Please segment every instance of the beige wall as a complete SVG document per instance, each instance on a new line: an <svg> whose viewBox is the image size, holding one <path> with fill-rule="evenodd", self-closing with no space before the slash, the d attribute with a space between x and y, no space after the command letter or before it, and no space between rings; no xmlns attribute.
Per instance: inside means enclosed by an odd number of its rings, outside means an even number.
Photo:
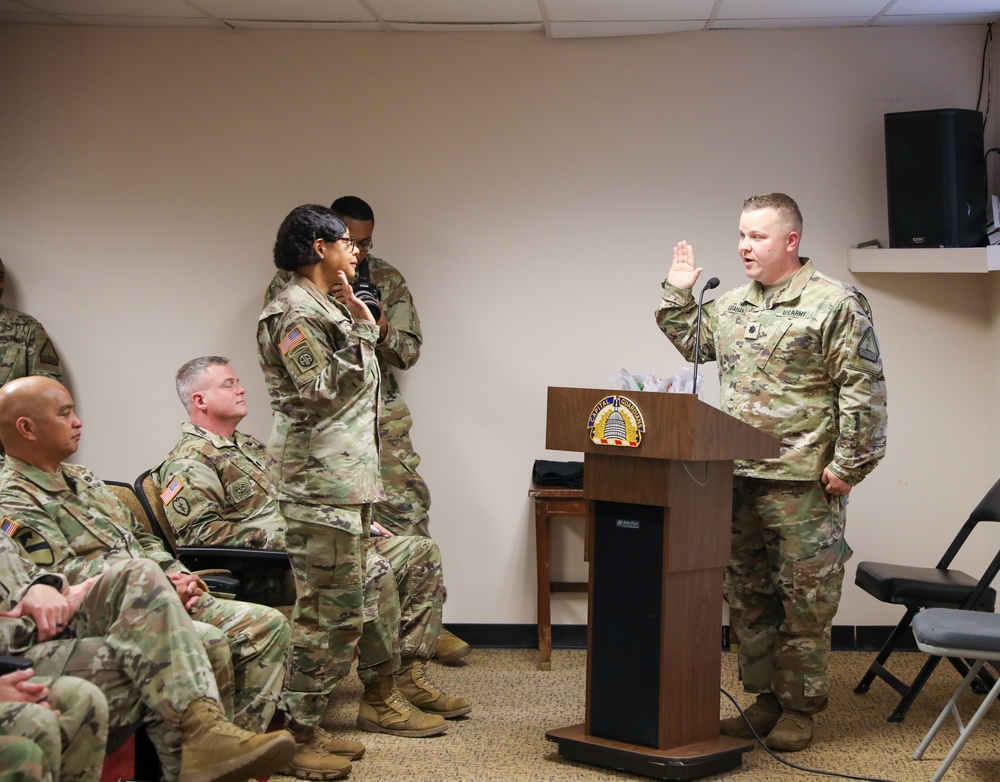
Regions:
<svg viewBox="0 0 1000 782"><path fill-rule="evenodd" d="M8 303L39 316L57 342L86 428L78 459L108 478L129 480L166 454L184 414L172 391L172 373L183 360L206 353L229 354L248 387L247 432L268 437L269 407L255 357L254 324L271 268L268 252L279 222L293 206L353 192L372 201L378 215L376 253L399 265L411 283L423 320L426 352L403 381L417 423L413 432L434 497L432 529L445 552L451 622L534 622L533 544L526 488L532 459L543 456L545 388L550 385L602 386L623 367L673 372L684 366L651 317L673 242L688 238L706 269L730 288L743 280L735 251L739 205L747 194L783 189L798 198L806 218L803 248L825 271L861 286L873 305L890 387L890 456L851 498L849 538L859 558L889 558L930 563L997 472L995 312L996 282L983 275L850 275L847 245L887 235L882 126L884 112L974 104L984 29L977 27L712 32L607 40L547 40L538 34L425 35L0 28L0 253L9 268ZM898 615L849 586L839 623L886 623ZM560 599L556 621L583 621L580 600Z"/></svg>

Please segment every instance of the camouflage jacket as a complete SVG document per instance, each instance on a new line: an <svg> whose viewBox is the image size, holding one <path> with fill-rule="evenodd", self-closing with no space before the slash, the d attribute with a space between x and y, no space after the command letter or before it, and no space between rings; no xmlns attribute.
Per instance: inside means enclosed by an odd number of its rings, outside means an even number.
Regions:
<svg viewBox="0 0 1000 782"><path fill-rule="evenodd" d="M736 461L735 473L751 477L793 480L817 480L826 466L848 483L857 484L874 468L885 454L887 425L885 377L867 300L854 288L818 272L809 260L777 290L767 291L755 281L726 293L705 305L702 328L701 361L718 360L722 410L775 436L782 444L780 458ZM678 289L665 282L662 300L656 316L659 327L686 359L693 361L697 305L691 291Z"/></svg>
<svg viewBox="0 0 1000 782"><path fill-rule="evenodd" d="M9 611L22 600L30 587L49 573L41 570L25 556L23 549L0 531L0 611ZM30 617L16 619L0 617L0 654L24 655L35 645L36 633L35 621ZM63 665L72 651L73 641L49 641L44 645L46 658L60 658ZM59 577L64 584L66 579Z"/></svg>
<svg viewBox="0 0 1000 782"><path fill-rule="evenodd" d="M237 431L231 440L189 423L184 423L180 440L168 456L153 472L154 479L164 495L166 515L176 534L178 544L186 546L227 546L283 550L285 523L271 494L266 467L266 447L256 439Z"/></svg>
<svg viewBox="0 0 1000 782"><path fill-rule="evenodd" d="M378 412L379 408L379 375L375 349L377 329L373 323L355 322L344 306L297 273L262 311L257 330L258 355L271 399L274 422L268 446L268 470L278 500L308 506L364 504L384 499L379 474Z"/></svg>
<svg viewBox="0 0 1000 782"><path fill-rule="evenodd" d="M376 343L376 353L379 365L381 402L379 421L381 479L386 499L375 506L376 519L391 528L400 531L427 520L431 500L428 487L417 471L420 461L410 438L412 418L392 368L404 370L414 365L419 358L422 341L420 322L406 281L394 266L370 254L367 258L371 282L378 287L387 325L386 336ZM290 272L279 270L271 280L264 302L270 302L292 276Z"/></svg>
<svg viewBox="0 0 1000 782"><path fill-rule="evenodd" d="M64 462L57 473L48 473L8 455L0 474L0 506L5 516L18 525L13 537L24 549L32 561L43 568L64 574L72 584L103 572L118 561L148 557L158 563L165 572L189 572L166 551L158 538L146 531L131 511L112 494L104 483L85 467Z"/></svg>
<svg viewBox="0 0 1000 782"><path fill-rule="evenodd" d="M62 380L62 371L57 353L43 326L32 316L0 305L0 385L21 377L37 375L49 376L57 380Z"/></svg>
<svg viewBox="0 0 1000 782"><path fill-rule="evenodd" d="M410 411L403 397L392 368L406 370L419 360L422 338L419 319L405 279L393 266L381 259L368 255L370 279L379 288L387 324L386 338L377 344L381 381L382 410L379 423L382 453L381 460L381 476L387 499L376 508L376 519L387 522L392 526L421 522L427 519L431 500L427 485L417 471L420 461L410 438L412 420Z"/></svg>
<svg viewBox="0 0 1000 782"><path fill-rule="evenodd" d="M369 254L367 258L371 282L378 287L387 325L386 337L377 342L376 349L380 369L382 406L380 414L380 425L400 418L410 422L410 414L391 369L395 367L404 370L414 365L419 358L422 344L422 333L419 319L409 289L403 276L390 263ZM278 270L272 279L265 295L265 307L292 278L291 271Z"/></svg>

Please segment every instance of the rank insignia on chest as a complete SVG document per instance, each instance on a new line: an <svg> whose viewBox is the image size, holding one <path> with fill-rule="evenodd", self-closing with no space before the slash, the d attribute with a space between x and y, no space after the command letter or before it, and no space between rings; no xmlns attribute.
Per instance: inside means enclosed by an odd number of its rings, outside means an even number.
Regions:
<svg viewBox="0 0 1000 782"><path fill-rule="evenodd" d="M760 324L757 322L750 322L745 328L745 339L750 340L756 339L760 333Z"/></svg>
<svg viewBox="0 0 1000 782"><path fill-rule="evenodd" d="M591 440L598 445L638 447L644 430L644 421L640 410L632 400L623 396L616 395L603 398L595 407L591 413L588 422Z"/></svg>

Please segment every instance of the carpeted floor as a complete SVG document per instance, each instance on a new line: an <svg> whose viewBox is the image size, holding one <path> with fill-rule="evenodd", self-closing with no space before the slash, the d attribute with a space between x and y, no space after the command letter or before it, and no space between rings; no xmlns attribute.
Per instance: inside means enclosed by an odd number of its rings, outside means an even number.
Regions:
<svg viewBox="0 0 1000 782"><path fill-rule="evenodd" d="M643 778L570 762L558 757L556 745L545 740L545 731L583 722L586 654L582 651L554 651L552 671L539 671L535 650L475 649L463 667L430 666L430 674L447 692L468 697L475 705L471 716L450 721L452 727L441 736L424 739L406 739L360 731L354 727L361 687L355 676L338 688L326 724L367 744L366 757L355 763L350 779L356 782L402 780L409 782L592 782ZM903 723L891 724L884 720L897 701L894 691L877 681L867 695L856 695L851 690L875 654L867 652L837 652L833 654L831 707L816 718L817 736L810 749L786 755L788 760L813 768L901 782L927 782L948 750L958 730L949 722L920 763L910 756L960 680L947 662L939 667ZM1000 709L998 705L987 715L945 778L945 782L997 782L1000 778ZM758 748L744 756L743 769L705 779L762 782L793 782L817 778L812 774L787 768ZM723 685L745 708L753 700L738 687L735 655L723 653ZM893 669L901 675L912 676L923 662L923 655L907 652L892 657ZM979 697L966 695L964 717L978 705ZM722 717L736 713L729 701L721 696ZM271 782L292 782L296 778L275 775ZM118 779L109 767L104 780Z"/></svg>
<svg viewBox="0 0 1000 782"><path fill-rule="evenodd" d="M355 677L339 689L327 717L328 723L368 745L367 757L355 763L351 780L406 780L410 782L580 782L639 778L631 775L565 761L557 755L557 746L545 740L544 731L584 721L585 651L554 651L552 671L538 671L536 650L474 650L463 667L430 666L431 675L447 692L468 697L475 704L471 717L454 720L445 735L426 739L406 739L362 732L354 727L361 687ZM904 782L927 782L950 746L957 730L948 725L920 763L909 757L960 679L949 665L941 665L903 723L891 724L884 719L895 703L895 693L879 681L866 696L851 692L874 653L838 652L833 655L832 676L834 684L830 709L817 717L817 738L808 750L786 756L794 762L815 768ZM946 776L946 782L995 782L1000 779L1000 710L999 706L989 713ZM743 768L711 779L744 779L756 782L790 782L814 778L811 774L787 768L758 748L744 756ZM734 654L723 653L723 685L745 708L752 700L739 689ZM895 668L910 675L916 671L924 657L912 653L899 655ZM722 716L736 712L726 699L722 699ZM272 782L291 782L292 777L274 776ZM974 708L979 698L970 695L966 706Z"/></svg>

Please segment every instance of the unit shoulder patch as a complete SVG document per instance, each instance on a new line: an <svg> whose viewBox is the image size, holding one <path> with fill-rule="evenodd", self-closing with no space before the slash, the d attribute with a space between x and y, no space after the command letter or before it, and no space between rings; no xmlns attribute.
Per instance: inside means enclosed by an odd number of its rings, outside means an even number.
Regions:
<svg viewBox="0 0 1000 782"><path fill-rule="evenodd" d="M875 336L873 327L869 326L859 342L857 351L859 356L863 359L872 363L877 363L880 358L880 353L878 344Z"/></svg>
<svg viewBox="0 0 1000 782"><path fill-rule="evenodd" d="M54 564L55 558L50 544L33 529L26 527L19 529L13 536L23 549L29 558L36 564L44 568Z"/></svg>

